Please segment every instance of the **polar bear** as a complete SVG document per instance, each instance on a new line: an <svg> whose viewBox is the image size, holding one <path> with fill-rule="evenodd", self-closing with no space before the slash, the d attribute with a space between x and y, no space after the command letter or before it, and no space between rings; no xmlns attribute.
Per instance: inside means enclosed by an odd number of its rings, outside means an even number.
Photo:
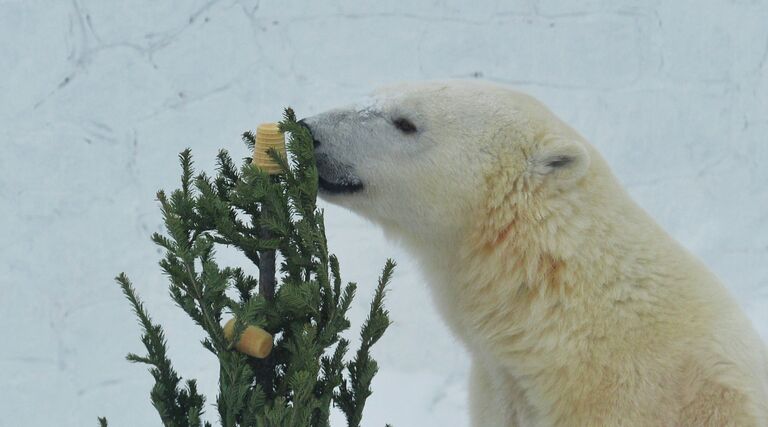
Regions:
<svg viewBox="0 0 768 427"><path fill-rule="evenodd" d="M320 195L373 221L411 250L431 279L432 294L442 317L471 353L470 414L473 426L768 426L768 358L765 347L744 314L713 274L658 226L626 193L596 150L577 133L536 100L503 86L474 80L399 84L379 91L363 105L333 110L303 120L315 139Z"/></svg>

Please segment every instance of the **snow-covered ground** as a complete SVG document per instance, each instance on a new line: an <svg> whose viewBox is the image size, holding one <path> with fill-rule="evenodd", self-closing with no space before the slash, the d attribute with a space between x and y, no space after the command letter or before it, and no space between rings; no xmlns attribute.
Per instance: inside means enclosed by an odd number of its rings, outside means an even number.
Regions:
<svg viewBox="0 0 768 427"><path fill-rule="evenodd" d="M510 83L539 97L598 146L640 204L724 279L764 336L768 335L768 1L555 0L313 1L191 0L186 1L0 0L0 415L0 426L93 426L98 415L108 416L113 426L160 425L147 397L152 380L144 367L125 362L127 351L142 352L137 323L112 278L122 270L130 275L153 316L166 327L172 357L181 375L198 378L213 400L217 371L215 361L198 345L199 332L168 298L166 282L157 265L159 251L148 239L161 226L154 195L158 188L175 188L178 179L177 152L192 146L199 168L210 170L218 147L226 147L239 157L247 155L238 138L241 131L278 118L284 106L291 105L302 116L360 97L377 85L398 80L453 77L481 78ZM467 424L466 386L467 355L438 319L418 268L403 251L384 240L376 228L343 210L327 207L328 238L347 278L362 285L352 315L354 326L361 323L380 267L388 256L400 263L387 303L395 323L375 351L382 367L366 410L365 426L461 426ZM224 263L236 259L223 252Z"/></svg>

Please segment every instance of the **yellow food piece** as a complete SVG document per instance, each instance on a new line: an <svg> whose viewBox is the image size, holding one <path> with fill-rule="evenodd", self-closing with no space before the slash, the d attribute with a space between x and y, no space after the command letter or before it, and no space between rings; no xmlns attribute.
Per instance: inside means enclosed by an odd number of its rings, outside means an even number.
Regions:
<svg viewBox="0 0 768 427"><path fill-rule="evenodd" d="M273 345L273 337L267 332L257 326L248 325L241 336L239 341L235 347L237 351L258 358L266 358L271 352ZM225 338L231 342L234 338L235 318L231 318L225 325L223 329Z"/></svg>
<svg viewBox="0 0 768 427"><path fill-rule="evenodd" d="M264 170L271 175L281 173L282 169L279 164L275 163L271 156L267 153L270 148L274 148L282 158L287 158L285 144L285 139L284 134L280 131L277 123L264 123L258 126L256 133L256 140L253 157L253 164Z"/></svg>

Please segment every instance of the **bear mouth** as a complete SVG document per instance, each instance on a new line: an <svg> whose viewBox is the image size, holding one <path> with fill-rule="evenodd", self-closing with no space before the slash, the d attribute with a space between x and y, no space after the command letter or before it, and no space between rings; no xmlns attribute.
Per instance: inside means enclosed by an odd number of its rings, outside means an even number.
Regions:
<svg viewBox="0 0 768 427"><path fill-rule="evenodd" d="M323 153L316 153L316 162L318 174L318 186L322 193L329 194L349 194L359 192L364 188L362 180L354 173L353 168Z"/></svg>
<svg viewBox="0 0 768 427"><path fill-rule="evenodd" d="M363 183L358 181L349 183L343 182L333 182L326 179L319 175L318 176L318 186L321 191L326 193L335 194L345 194L354 193L363 190Z"/></svg>

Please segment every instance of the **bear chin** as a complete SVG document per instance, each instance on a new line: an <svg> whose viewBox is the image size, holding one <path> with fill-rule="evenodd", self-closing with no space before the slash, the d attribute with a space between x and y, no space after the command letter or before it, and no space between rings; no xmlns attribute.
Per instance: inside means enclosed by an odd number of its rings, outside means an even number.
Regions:
<svg viewBox="0 0 768 427"><path fill-rule="evenodd" d="M329 194L346 194L355 193L360 191L364 188L362 180L358 177L353 168L324 153L320 153L316 152L316 164L318 175L318 186L322 193Z"/></svg>

